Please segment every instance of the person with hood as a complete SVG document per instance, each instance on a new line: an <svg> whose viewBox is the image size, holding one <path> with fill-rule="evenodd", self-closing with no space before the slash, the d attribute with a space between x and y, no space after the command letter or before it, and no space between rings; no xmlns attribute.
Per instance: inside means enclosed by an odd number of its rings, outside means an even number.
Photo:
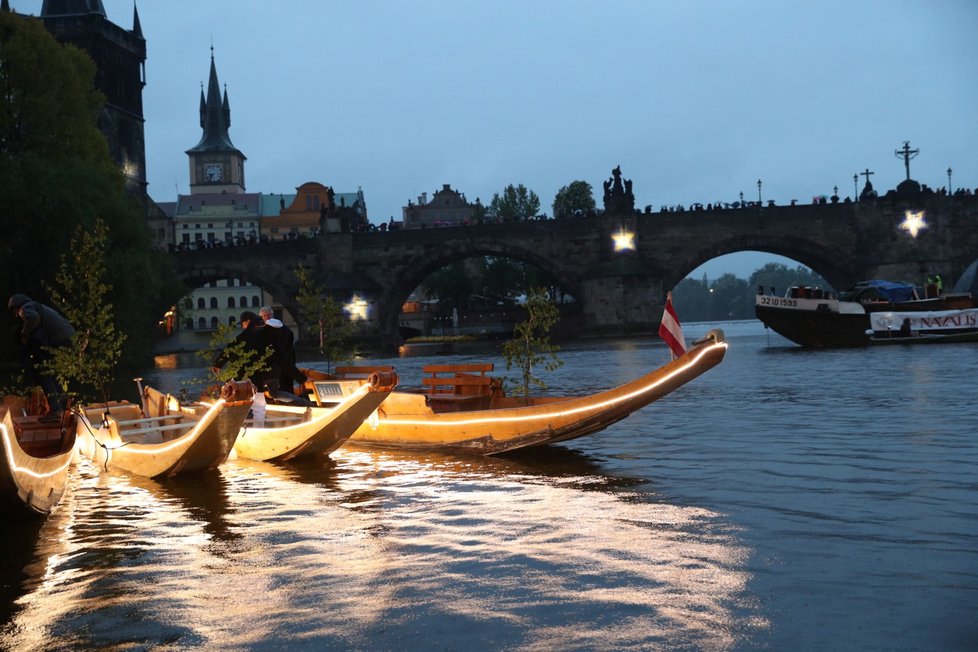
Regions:
<svg viewBox="0 0 978 652"><path fill-rule="evenodd" d="M307 378L296 367L296 357L294 345L294 333L280 320L275 318L272 308L268 306L261 306L259 313L268 331L269 338L275 351L274 355L278 356L278 365L281 371L279 379L279 388L292 394L296 383L303 384Z"/></svg>
<svg viewBox="0 0 978 652"><path fill-rule="evenodd" d="M65 406L61 387L54 375L45 369L45 364L52 356L50 348L65 348L70 346L75 330L68 320L52 308L34 300L23 294L13 294L8 301L8 308L22 320L22 325L18 330L19 341L24 348L28 361L28 371L33 380L44 390L51 408L50 419L59 418Z"/></svg>

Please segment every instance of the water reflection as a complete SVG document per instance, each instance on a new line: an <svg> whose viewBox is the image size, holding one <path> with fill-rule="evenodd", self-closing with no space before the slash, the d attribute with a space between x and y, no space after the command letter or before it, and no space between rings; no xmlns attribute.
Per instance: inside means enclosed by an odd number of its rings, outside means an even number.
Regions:
<svg viewBox="0 0 978 652"><path fill-rule="evenodd" d="M597 458L558 447L536 453L504 458L467 458L343 448L330 457L295 466L233 460L214 474L174 478L166 483L79 467L71 497L42 534L53 541L37 553L46 563L27 568L37 585L24 595L0 642L5 649L164 646L252 649L274 644L309 649L328 647L394 648L467 647L546 649L569 647L648 647L654 643L720 649L734 645L748 577L742 568L747 551L721 515L699 507L674 505L641 490L645 480L607 474Z"/></svg>

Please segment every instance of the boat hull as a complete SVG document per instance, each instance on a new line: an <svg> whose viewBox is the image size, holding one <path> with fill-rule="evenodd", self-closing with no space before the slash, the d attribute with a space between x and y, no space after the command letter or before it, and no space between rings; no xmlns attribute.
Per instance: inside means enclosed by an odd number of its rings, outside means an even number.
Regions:
<svg viewBox="0 0 978 652"><path fill-rule="evenodd" d="M0 464L0 511L5 517L15 519L44 517L57 506L65 492L75 441L75 417L70 415L63 432L59 424L42 424L33 417L17 418L17 425L8 408L0 407L3 413L0 423L0 436L3 448ZM22 433L21 437L17 436L18 425Z"/></svg>
<svg viewBox="0 0 978 652"><path fill-rule="evenodd" d="M251 401L227 401L220 399L209 406L192 427L181 435L170 440L146 443L137 441L117 425L121 415L127 414L119 405L108 408L109 416L103 420L104 408L92 408L85 410L79 422L77 444L78 452L105 470L120 470L139 475L156 478L213 468L224 462L229 456L242 425L251 407Z"/></svg>
<svg viewBox="0 0 978 652"><path fill-rule="evenodd" d="M644 376L615 388L587 396L570 398L544 397L527 406L435 413L429 406L425 395L394 391L370 419L362 425L350 439L351 444L370 447L455 452L484 455L492 455L529 447L569 440L602 430L690 381L721 362L727 349L721 332L717 331L710 342L696 347L683 356Z"/></svg>
<svg viewBox="0 0 978 652"><path fill-rule="evenodd" d="M266 418L281 418L285 415L299 416L306 419L299 423L278 427L259 427L249 420L242 429L234 445L234 450L238 457L261 461L286 461L294 458L329 454L346 442L363 422L390 395L391 387L378 389L352 381L338 384L344 387L344 400L334 407L296 408L270 405L266 407Z"/></svg>
<svg viewBox="0 0 978 652"><path fill-rule="evenodd" d="M825 311L804 311L757 305L755 309L756 316L764 325L789 340L804 347L823 348L862 347L869 343L867 332L870 320L866 314L843 314Z"/></svg>

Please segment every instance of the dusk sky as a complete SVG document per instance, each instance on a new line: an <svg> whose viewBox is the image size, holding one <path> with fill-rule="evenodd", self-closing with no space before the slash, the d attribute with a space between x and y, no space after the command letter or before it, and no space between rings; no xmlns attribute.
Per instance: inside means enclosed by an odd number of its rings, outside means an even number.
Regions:
<svg viewBox="0 0 978 652"><path fill-rule="evenodd" d="M978 188L978 38L978 2L971 0L822 0L810 3L781 0L621 0L609 3L568 0L446 0L331 2L316 0L144 0L137 5L148 50L144 103L149 192L159 202L190 192L187 150L199 141L198 107L202 81L206 83L213 44L219 79L230 95L232 141L246 156L247 191L289 193L305 181L319 181L343 193L363 188L371 222L400 219L402 205L447 184L486 204L509 183L526 185L541 198L541 211L551 215L555 192L575 179L590 182L600 207L601 185L617 164L633 183L637 207L732 201L757 199L759 178L763 201L808 203L816 195L854 195L853 175L868 168L877 191L890 190L905 177L903 164L893 153L907 141L921 152L911 163L911 177L936 189L947 186L950 167L953 187ZM133 0L103 0L109 19L127 29L132 28ZM712 278L727 270L746 277L758 259L738 257L723 267L707 266ZM10 0L13 10L39 15L41 0Z"/></svg>

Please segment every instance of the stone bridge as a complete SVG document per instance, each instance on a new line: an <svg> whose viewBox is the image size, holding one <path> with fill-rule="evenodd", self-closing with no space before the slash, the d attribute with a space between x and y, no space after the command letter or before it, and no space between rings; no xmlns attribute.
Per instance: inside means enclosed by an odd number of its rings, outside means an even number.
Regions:
<svg viewBox="0 0 978 652"><path fill-rule="evenodd" d="M518 259L539 267L553 276L578 301L582 334L622 334L658 327L666 292L702 263L719 256L744 251L759 251L788 257L813 269L839 290L866 278L884 278L921 283L928 273L938 273L952 283L978 255L978 197L921 193L856 202L636 214L355 234L325 234L322 238L173 254L174 270L191 287L222 278L242 278L267 290L297 318L295 267L301 264L312 271L314 279L342 302L356 294L370 303L368 331L389 346L399 343L398 318L405 299L430 273L456 260L483 255ZM900 227L908 212L923 213L927 226L914 237ZM622 232L633 232L635 249L616 251L613 237Z"/></svg>

